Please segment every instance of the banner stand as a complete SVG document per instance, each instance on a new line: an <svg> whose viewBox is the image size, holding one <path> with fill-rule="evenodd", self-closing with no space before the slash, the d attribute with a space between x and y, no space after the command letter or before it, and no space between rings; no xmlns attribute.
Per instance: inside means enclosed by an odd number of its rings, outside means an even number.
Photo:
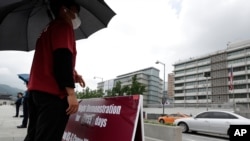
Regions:
<svg viewBox="0 0 250 141"><path fill-rule="evenodd" d="M80 103L79 102L79 107L78 112L70 116L69 120L65 129L63 136L62 141L119 141L144 141L144 132L143 109L143 95L132 95L130 96L124 96L105 98L100 98L82 99Z"/></svg>

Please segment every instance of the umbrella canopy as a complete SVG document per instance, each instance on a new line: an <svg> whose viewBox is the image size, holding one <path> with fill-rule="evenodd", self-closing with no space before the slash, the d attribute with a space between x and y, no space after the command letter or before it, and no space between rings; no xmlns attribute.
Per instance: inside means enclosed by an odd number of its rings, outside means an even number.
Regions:
<svg viewBox="0 0 250 141"><path fill-rule="evenodd" d="M29 81L29 74L18 74L18 77L26 83L30 82Z"/></svg>
<svg viewBox="0 0 250 141"><path fill-rule="evenodd" d="M36 41L43 29L52 19L49 13L50 10L49 5L49 0L11 0L7 2L5 0L0 2L0 50L12 50L27 51L34 50L35 48ZM115 14L113 10L102 0L74 0L81 6L79 16L81 18L82 22L81 26L75 31L76 40L83 39L88 37L97 31L106 27L112 18Z"/></svg>

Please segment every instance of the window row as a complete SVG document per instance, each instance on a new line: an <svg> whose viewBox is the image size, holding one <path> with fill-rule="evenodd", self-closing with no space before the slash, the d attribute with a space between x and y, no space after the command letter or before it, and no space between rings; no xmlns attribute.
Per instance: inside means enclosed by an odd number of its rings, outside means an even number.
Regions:
<svg viewBox="0 0 250 141"><path fill-rule="evenodd" d="M190 96L176 97L173 99L178 100L185 100L183 99L188 100L194 100L205 99L208 97L205 95L201 95L203 96ZM230 94L228 95L230 99L237 98L250 98L250 94L244 93L239 93L235 94ZM209 94L208 99L211 99L211 97L214 97L210 95ZM217 95L217 97L221 97L219 96Z"/></svg>
<svg viewBox="0 0 250 141"><path fill-rule="evenodd" d="M177 65L175 65L176 70L177 69L190 66L192 65L196 65L198 62L198 64L208 62L212 61L211 60L211 58L204 58L206 59L201 59L196 61L188 62Z"/></svg>

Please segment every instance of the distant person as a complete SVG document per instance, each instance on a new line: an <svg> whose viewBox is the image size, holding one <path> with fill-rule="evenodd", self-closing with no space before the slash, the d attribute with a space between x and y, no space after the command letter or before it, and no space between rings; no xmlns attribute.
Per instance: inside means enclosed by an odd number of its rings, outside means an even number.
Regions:
<svg viewBox="0 0 250 141"><path fill-rule="evenodd" d="M16 107L16 112L15 116L12 117L18 117L19 115L19 110L22 103L22 101L23 93L19 92L18 94L17 92L17 99L15 103Z"/></svg>
<svg viewBox="0 0 250 141"><path fill-rule="evenodd" d="M70 115L76 113L79 105L74 89L75 87L75 83L79 83L83 88L85 85L83 78L75 71L76 51L76 46L74 33L74 29L76 29L80 26L81 22L78 16L81 7L72 0L50 0L50 7L55 17L56 18L47 25L37 40L31 69L28 87L29 95L29 121L27 133L24 141L61 141L67 123Z"/></svg>
<svg viewBox="0 0 250 141"><path fill-rule="evenodd" d="M17 128L26 128L27 126L29 114L28 109L28 100L29 94L27 90L26 90L24 95L23 98L22 105L23 103L23 118L22 123L19 127L18 125ZM26 86L28 86L28 83L26 83Z"/></svg>

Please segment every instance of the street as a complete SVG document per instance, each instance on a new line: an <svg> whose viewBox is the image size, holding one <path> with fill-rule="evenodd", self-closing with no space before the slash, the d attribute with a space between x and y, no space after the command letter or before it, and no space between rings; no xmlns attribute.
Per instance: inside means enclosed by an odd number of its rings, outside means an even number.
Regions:
<svg viewBox="0 0 250 141"><path fill-rule="evenodd" d="M229 137L220 135L216 135L199 133L183 133L182 136L182 141L228 141L229 139Z"/></svg>

